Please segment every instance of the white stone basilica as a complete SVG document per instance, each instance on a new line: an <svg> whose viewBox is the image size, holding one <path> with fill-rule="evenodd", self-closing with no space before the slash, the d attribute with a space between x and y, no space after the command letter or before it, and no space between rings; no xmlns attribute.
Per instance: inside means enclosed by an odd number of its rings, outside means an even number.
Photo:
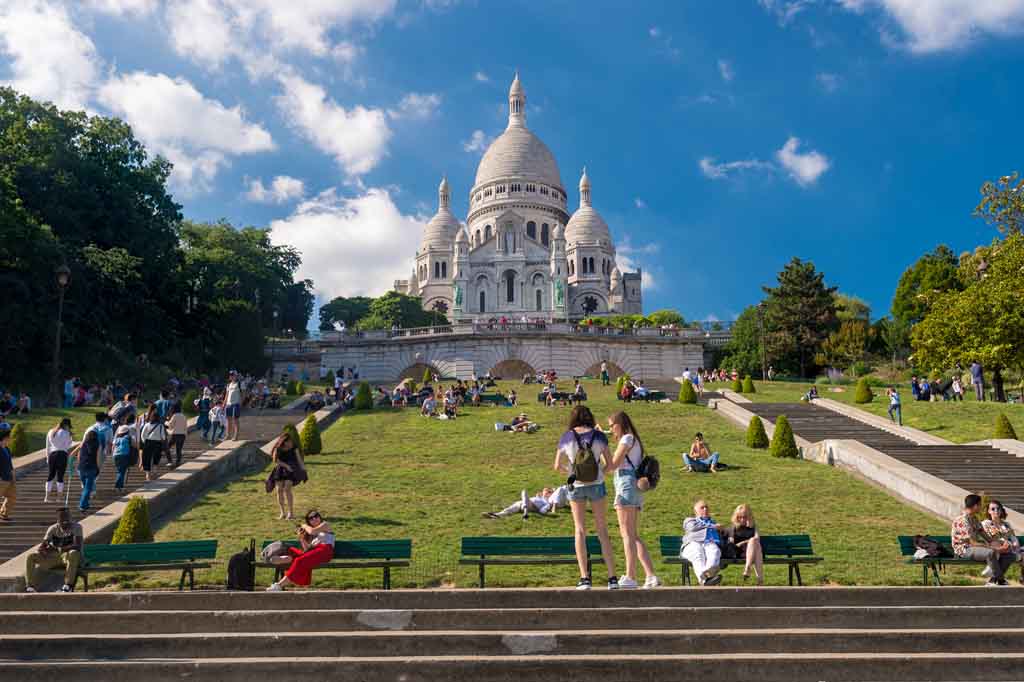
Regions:
<svg viewBox="0 0 1024 682"><path fill-rule="evenodd" d="M422 298L424 309L441 311L454 321L481 320L505 316L511 318L577 319L593 315L642 313L641 272L621 273L616 266L614 245L607 224L592 206L591 183L584 168L579 184L580 206L570 217L567 211L567 198L555 158L545 144L526 127L525 94L517 73L509 92L509 117L507 129L492 143L480 161L470 196L470 211L465 225L450 210L450 189L446 178L440 183L438 211L425 228L412 275L409 281L396 281L395 290Z"/></svg>

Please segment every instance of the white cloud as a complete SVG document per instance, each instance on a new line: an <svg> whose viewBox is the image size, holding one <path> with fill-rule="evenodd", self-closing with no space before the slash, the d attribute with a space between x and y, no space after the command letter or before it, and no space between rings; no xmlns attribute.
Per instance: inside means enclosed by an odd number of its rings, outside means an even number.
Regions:
<svg viewBox="0 0 1024 682"><path fill-rule="evenodd" d="M647 204L641 197L636 197L634 200L634 205L639 209L647 209Z"/></svg>
<svg viewBox="0 0 1024 682"><path fill-rule="evenodd" d="M367 295L378 296L391 289L395 279L406 278L411 270L411 253L395 245L418 244L425 221L415 217L402 214L386 189L371 188L355 198L340 197L334 189L325 191L315 198L300 204L291 216L271 223L271 239L276 244L287 244L296 247L302 253L302 263L296 277L312 279L320 296L326 300L339 295ZM338 267L343 263L358 264L358 267Z"/></svg>
<svg viewBox="0 0 1024 682"><path fill-rule="evenodd" d="M681 55L681 50L673 45L673 37L664 33L664 32L659 26L652 26L648 31L648 35L655 43L658 52L667 56L670 60L675 61L679 59Z"/></svg>
<svg viewBox="0 0 1024 682"><path fill-rule="evenodd" d="M133 14L143 15L151 12L156 9L158 3L157 0L86 0L85 3L88 8L98 11L116 15Z"/></svg>
<svg viewBox="0 0 1024 682"><path fill-rule="evenodd" d="M718 163L714 157L704 157L699 160L698 165L702 173L707 177L714 180L725 179L731 175L741 171L754 170L760 170L771 171L774 167L770 162L754 159L741 160L729 162Z"/></svg>
<svg viewBox="0 0 1024 682"><path fill-rule="evenodd" d="M302 180L288 176L275 176L269 187L265 187L261 178L245 179L247 189L245 196L248 200L260 203L268 203L281 204L304 197L305 187Z"/></svg>
<svg viewBox="0 0 1024 682"><path fill-rule="evenodd" d="M471 153L483 153L489 147L494 139L489 137L483 131L478 129L471 134L470 138L462 143L464 151Z"/></svg>
<svg viewBox="0 0 1024 682"><path fill-rule="evenodd" d="M333 156L340 167L351 177L366 173L373 169L386 153L391 134L384 111L360 106L346 109L327 97L326 91L321 87L307 81L295 74L286 74L279 77L285 93L275 98L279 107L291 126L312 142L320 150Z"/></svg>
<svg viewBox="0 0 1024 682"><path fill-rule="evenodd" d="M735 76L734 70L731 64L728 60L720 59L718 61L718 66L719 72L723 80L729 82L733 80Z"/></svg>
<svg viewBox="0 0 1024 682"><path fill-rule="evenodd" d="M780 25L784 26L790 23L795 17L809 6L815 2L815 0L757 0L762 7L776 16Z"/></svg>
<svg viewBox="0 0 1024 682"><path fill-rule="evenodd" d="M816 74L815 78L819 86L827 93L833 93L837 91L840 84L840 80L839 76L833 73L821 72Z"/></svg>
<svg viewBox="0 0 1024 682"><path fill-rule="evenodd" d="M218 101L206 98L186 79L142 72L112 77L98 92L97 101L129 123L136 135L154 152L162 154L174 164L172 183L185 190L206 190L221 167L228 165L230 156L268 151L275 148L270 133L260 125L248 121L241 107L228 108Z"/></svg>
<svg viewBox="0 0 1024 682"><path fill-rule="evenodd" d="M423 120L429 118L435 114L441 102L441 96L434 93L421 94L417 93L409 93L402 98L397 109L388 109L388 115L394 119L406 119Z"/></svg>
<svg viewBox="0 0 1024 682"><path fill-rule="evenodd" d="M656 38L660 37L661 33L661 29L657 26L653 26L649 28L648 34L652 38Z"/></svg>
<svg viewBox="0 0 1024 682"><path fill-rule="evenodd" d="M795 137L789 137L783 147L776 152L776 157L779 163L788 171L790 175L800 186L805 187L815 184L821 175L825 173L831 166L830 160L818 151L812 150L802 154L797 151L801 142Z"/></svg>
<svg viewBox="0 0 1024 682"><path fill-rule="evenodd" d="M476 71L474 75L474 79L479 82L489 82L489 76L485 72L481 71Z"/></svg>
<svg viewBox="0 0 1024 682"><path fill-rule="evenodd" d="M654 275L654 267L649 266L649 257L657 254L660 250L660 245L656 243L650 243L638 246L633 246L629 235L624 235L622 241L616 245L616 265L621 273L634 272L639 269L641 270L641 284L644 291L657 291L659 278Z"/></svg>
<svg viewBox="0 0 1024 682"><path fill-rule="evenodd" d="M40 0L23 0L18 2L0 2L0 51L10 57L11 80L6 83L20 92L38 99L51 101L62 109L85 109L100 78L102 65L93 42L75 27L64 5L47 3Z"/></svg>
<svg viewBox="0 0 1024 682"><path fill-rule="evenodd" d="M340 63L347 64L354 62L358 57L361 52L361 48L357 45L348 41L340 41L331 48L331 55L334 60Z"/></svg>

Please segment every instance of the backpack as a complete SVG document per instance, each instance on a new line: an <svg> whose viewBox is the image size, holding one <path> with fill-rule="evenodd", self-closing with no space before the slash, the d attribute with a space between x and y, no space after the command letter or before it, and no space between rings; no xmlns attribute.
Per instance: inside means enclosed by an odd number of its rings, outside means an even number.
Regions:
<svg viewBox="0 0 1024 682"><path fill-rule="evenodd" d="M914 546L919 549L923 549L927 553L929 557L952 557L953 553L943 545L937 541L927 536L919 535L915 535L913 541Z"/></svg>
<svg viewBox="0 0 1024 682"><path fill-rule="evenodd" d="M231 556L228 561L227 570L226 589L233 590L253 591L255 586L255 540L251 539L249 547Z"/></svg>
<svg viewBox="0 0 1024 682"><path fill-rule="evenodd" d="M108 411L108 415L113 423L117 424L121 423L122 419L128 412L131 407L130 403L118 402Z"/></svg>
<svg viewBox="0 0 1024 682"><path fill-rule="evenodd" d="M132 439L130 433L115 437L114 444L114 457L123 457L130 456L131 452Z"/></svg>
<svg viewBox="0 0 1024 682"><path fill-rule="evenodd" d="M645 478L648 480L648 489L652 490L656 488L660 480L660 463L656 458L644 455L639 466L635 468L636 475L638 480Z"/></svg>
<svg viewBox="0 0 1024 682"><path fill-rule="evenodd" d="M592 447L595 436L592 434L589 442L583 442L576 431L572 428L572 432L578 446L578 450L573 460L572 467L572 476L574 480L583 483L592 483L597 481L599 476L599 468L598 461L593 451Z"/></svg>

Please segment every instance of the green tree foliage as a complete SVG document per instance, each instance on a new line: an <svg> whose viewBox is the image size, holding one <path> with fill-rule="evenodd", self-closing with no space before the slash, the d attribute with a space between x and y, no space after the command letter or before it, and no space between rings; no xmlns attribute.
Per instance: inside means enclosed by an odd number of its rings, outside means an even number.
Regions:
<svg viewBox="0 0 1024 682"><path fill-rule="evenodd" d="M863 404L872 403L874 396L874 394L866 378L860 378L856 386L854 397L854 402L858 404Z"/></svg>
<svg viewBox="0 0 1024 682"><path fill-rule="evenodd" d="M293 423L287 423L282 429L282 433L287 433L291 442L298 447L300 453L305 454L304 448L302 446L301 436L296 427Z"/></svg>
<svg viewBox="0 0 1024 682"><path fill-rule="evenodd" d="M997 400L1005 401L1002 372L1007 368L1020 369L1024 366L1024 298L1021 294L1021 283L1024 278L1024 235L1012 234L1003 240L961 257L959 276L964 287L941 294L927 315L912 331L913 359L916 365L928 371L935 370L943 371L959 362L964 366L977 359L992 375L992 382Z"/></svg>
<svg viewBox="0 0 1024 682"><path fill-rule="evenodd" d="M675 325L681 327L685 326L685 319L679 312L673 309L663 309L652 312L648 317L653 326L660 326Z"/></svg>
<svg viewBox="0 0 1024 682"><path fill-rule="evenodd" d="M620 395L624 386L630 379L629 373L623 373L617 378L616 383L616 394Z"/></svg>
<svg viewBox="0 0 1024 682"><path fill-rule="evenodd" d="M770 445L770 453L773 457L784 458L795 458L799 457L799 451L796 444L794 435L788 419L785 415L781 415L776 419L774 432Z"/></svg>
<svg viewBox="0 0 1024 682"><path fill-rule="evenodd" d="M1010 439L1017 440L1018 438L1013 426L1005 414L999 414L995 419L993 439Z"/></svg>
<svg viewBox="0 0 1024 682"><path fill-rule="evenodd" d="M697 404L697 396L692 383L686 380L682 380L681 386L678 397L678 402L686 404Z"/></svg>
<svg viewBox="0 0 1024 682"><path fill-rule="evenodd" d="M285 392L287 396L293 396L297 395L297 382L294 380L289 380L286 384Z"/></svg>
<svg viewBox="0 0 1024 682"><path fill-rule="evenodd" d="M301 450L306 455L320 454L322 450L322 443L320 430L314 415L310 414L306 419L300 434Z"/></svg>
<svg viewBox="0 0 1024 682"><path fill-rule="evenodd" d="M342 297L337 297L321 307L319 312L320 326L321 331L334 330L334 323L342 323L349 328L355 328L357 322L369 313L373 298L359 296L350 298Z"/></svg>
<svg viewBox="0 0 1024 682"><path fill-rule="evenodd" d="M879 339L887 356L891 358L891 363L895 365L899 356L907 351L910 347L910 327L905 321L892 317L885 317L877 323L875 336Z"/></svg>
<svg viewBox="0 0 1024 682"><path fill-rule="evenodd" d="M189 416L195 416L199 413L195 403L199 396L199 391L192 389L185 392L181 400L182 404L182 412Z"/></svg>
<svg viewBox="0 0 1024 682"><path fill-rule="evenodd" d="M734 392L739 393L743 393L743 385L741 380L737 377L732 380L730 389Z"/></svg>
<svg viewBox="0 0 1024 682"><path fill-rule="evenodd" d="M329 370L326 375L324 381L327 386L333 388L335 380L335 375L333 370Z"/></svg>
<svg viewBox="0 0 1024 682"><path fill-rule="evenodd" d="M431 368L428 365L424 370L422 377L422 383L425 384L431 383L433 379Z"/></svg>
<svg viewBox="0 0 1024 682"><path fill-rule="evenodd" d="M836 312L836 317L840 322L858 320L869 324L871 317L871 309L868 303L858 297L846 294L837 291L834 296Z"/></svg>
<svg viewBox="0 0 1024 682"><path fill-rule="evenodd" d="M746 445L751 448L756 449L765 449L769 447L769 440L763 422L759 416L753 415L750 420L746 434Z"/></svg>
<svg viewBox="0 0 1024 682"><path fill-rule="evenodd" d="M742 392L748 394L752 394L756 392L756 389L751 376L747 374L744 378L742 382Z"/></svg>
<svg viewBox="0 0 1024 682"><path fill-rule="evenodd" d="M154 538L151 523L148 501L142 497L132 497L127 505L111 540L111 544L131 544L152 542Z"/></svg>
<svg viewBox="0 0 1024 682"><path fill-rule="evenodd" d="M860 319L850 319L840 323L838 330L834 331L822 342L821 350L814 360L819 364L846 369L863 359L867 350L870 334L870 327L867 321Z"/></svg>
<svg viewBox="0 0 1024 682"><path fill-rule="evenodd" d="M301 381L297 381L295 390L297 396L305 395L305 384Z"/></svg>
<svg viewBox="0 0 1024 682"><path fill-rule="evenodd" d="M429 326L435 323L446 324L448 318L433 311L427 311L423 309L421 299L392 291L372 301L370 305L369 314L359 322L359 328L364 329L388 329L396 325L401 328L407 328Z"/></svg>
<svg viewBox="0 0 1024 682"><path fill-rule="evenodd" d="M23 425L19 423L13 426L8 444L12 457L19 457L28 454L28 437Z"/></svg>
<svg viewBox="0 0 1024 682"><path fill-rule="evenodd" d="M942 293L962 289L957 273L958 258L947 245L938 245L935 250L922 256L900 276L891 307L892 316L909 327L923 319L931 307Z"/></svg>
<svg viewBox="0 0 1024 682"><path fill-rule="evenodd" d="M795 370L803 377L814 368L812 363L828 335L837 328L837 323L834 294L837 288L825 286L824 274L817 271L812 262L804 262L795 256L778 275L778 287L762 287L767 296L766 319L768 354L777 368Z"/></svg>
<svg viewBox="0 0 1024 682"><path fill-rule="evenodd" d="M369 384L363 380L359 386L354 401L354 408L357 410L370 410L373 406L372 396Z"/></svg>
<svg viewBox="0 0 1024 682"><path fill-rule="evenodd" d="M742 375L761 375L762 367L761 336L758 315L758 310L756 306L748 306L742 312L732 326L732 338L725 347L723 356L718 366L730 371L734 369Z"/></svg>
<svg viewBox="0 0 1024 682"><path fill-rule="evenodd" d="M996 182L988 181L983 184L980 190L982 198L975 210L975 215L983 218L988 224L996 226L1003 235L1020 234L1024 228L1024 178L1020 178L1018 173L1014 172L1010 175L1001 177Z"/></svg>

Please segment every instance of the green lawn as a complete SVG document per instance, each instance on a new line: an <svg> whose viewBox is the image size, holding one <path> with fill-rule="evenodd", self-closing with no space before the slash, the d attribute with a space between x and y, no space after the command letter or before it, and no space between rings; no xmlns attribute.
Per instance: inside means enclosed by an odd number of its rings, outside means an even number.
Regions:
<svg viewBox="0 0 1024 682"><path fill-rule="evenodd" d="M21 423L28 433L29 449L30 453L45 447L45 439L46 433L60 422L62 418L69 417L72 421L72 433L76 440L80 438L86 429L95 422L95 415L97 411L106 409L102 407L85 407L68 409L56 408L35 409L26 416L15 415L8 418L8 422L13 426Z"/></svg>
<svg viewBox="0 0 1024 682"><path fill-rule="evenodd" d="M551 470L554 449L568 416L568 407L545 408L535 403L535 387L521 387L528 414L544 426L536 435L494 432L494 421L508 421L514 412L508 408L479 407L455 421L426 420L411 410L348 414L324 433L324 453L309 458L310 482L297 488L297 513L316 505L331 519L339 538L413 538L414 565L396 572L394 584L402 587L473 586L476 569L457 566L460 537L467 535L570 535L573 527L568 512L553 518L487 520L480 513L502 507L518 497L520 489L558 484L561 477ZM887 494L840 471L809 462L776 460L743 446L743 431L706 408L674 404L634 404L629 409L650 452L662 459L663 483L648 495L640 533L656 549L658 534L680 534L681 522L698 496L707 499L717 520L727 522L731 510L741 502L751 503L763 534L809 532L825 563L803 571L808 584L912 584L921 577L918 569L901 566L895 535L916 532L948 533L948 524L900 503ZM223 585L226 559L253 538L292 538L295 521L278 521L275 498L263 492L266 469L252 472L203 496L178 518L158 530L158 540L219 538L221 567L198 574L201 582ZM576 579L572 566L488 568L489 586L572 586ZM731 468L718 474L684 474L679 455L699 429ZM377 587L379 570L319 573L316 586ZM588 381L589 404L601 421L620 406L611 390ZM170 586L178 577L169 575L157 578L117 578L122 586ZM679 584L679 571L655 559L665 583ZM783 567L768 568L769 584L784 584L787 575ZM733 567L725 572L725 584L739 584L740 572ZM262 586L269 582L269 571L257 577ZM613 545L622 547L612 522ZM594 580L604 581L603 569L597 568ZM965 580L951 571L950 581Z"/></svg>
<svg viewBox="0 0 1024 682"><path fill-rule="evenodd" d="M916 428L956 443L965 443L992 438L995 418L1000 412L1007 415L1019 436L1024 436L1024 404L978 402L970 395L962 402L925 402L913 400L908 387L899 386L902 403L902 416L904 425ZM810 388L810 383L770 382L755 382L756 393L744 396L756 402L796 402ZM887 417L888 402L884 394L884 388L875 388L875 399L869 404L857 405L853 402L854 386L839 386L819 385L818 390L821 397L847 403L877 415Z"/></svg>

